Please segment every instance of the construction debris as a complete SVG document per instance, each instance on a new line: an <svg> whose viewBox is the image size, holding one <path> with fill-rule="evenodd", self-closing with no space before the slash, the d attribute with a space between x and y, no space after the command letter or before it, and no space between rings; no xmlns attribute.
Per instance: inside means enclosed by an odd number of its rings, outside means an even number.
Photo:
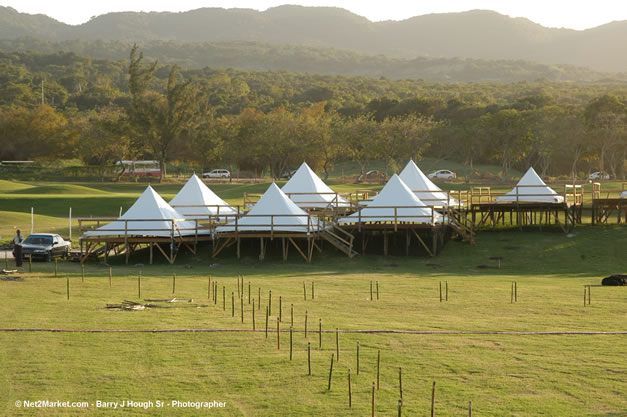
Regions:
<svg viewBox="0 0 627 417"><path fill-rule="evenodd" d="M185 302L191 303L195 300L191 299L184 299L173 297L175 298L167 299L145 299L145 301L152 302L166 302L168 303Z"/></svg>
<svg viewBox="0 0 627 417"><path fill-rule="evenodd" d="M131 301L126 300L119 304L107 304L105 309L118 311L122 310L127 311L137 311L144 310L148 308L166 308L168 307L161 306L154 304L143 304Z"/></svg>

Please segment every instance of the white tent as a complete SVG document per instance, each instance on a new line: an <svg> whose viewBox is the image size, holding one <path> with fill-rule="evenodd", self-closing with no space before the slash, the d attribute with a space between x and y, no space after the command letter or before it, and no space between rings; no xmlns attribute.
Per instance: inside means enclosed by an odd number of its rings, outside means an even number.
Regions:
<svg viewBox="0 0 627 417"><path fill-rule="evenodd" d="M237 211L229 205L204 184L200 178L194 174L188 181L174 198L170 201L170 205L183 215L188 219L207 219L211 216L228 215L227 219L237 214Z"/></svg>
<svg viewBox="0 0 627 417"><path fill-rule="evenodd" d="M298 232L305 233L319 230L321 227L317 219L311 216L300 208L284 194L274 182L249 212L241 218L237 220L237 228L234 220L225 225L216 227L216 233L238 231L242 232L259 231L274 231L275 233L286 232Z"/></svg>
<svg viewBox="0 0 627 417"><path fill-rule="evenodd" d="M427 177L411 159L399 175L403 181L416 195L424 204L434 206L445 207L449 205L454 206L459 204L457 200L453 198L449 198L448 194L444 192Z"/></svg>
<svg viewBox="0 0 627 417"><path fill-rule="evenodd" d="M85 236L124 236L127 229L127 236L148 236L167 237L172 236L173 219L174 221L174 237L193 235L196 233L196 226L194 221L184 221L184 216L171 207L150 185L136 201L120 218L93 231L85 232Z"/></svg>
<svg viewBox="0 0 627 417"><path fill-rule="evenodd" d="M358 223L361 218L361 223L378 222L432 223L432 209L426 206L410 189L402 180L398 175L394 174L381 191L363 208L358 212L352 214L339 220L339 224L345 224ZM436 224L442 221L442 215L437 212L433 212L433 219Z"/></svg>
<svg viewBox="0 0 627 417"><path fill-rule="evenodd" d="M310 208L341 207L346 207L351 206L349 202L338 195L319 178L311 169L305 161L303 163L288 182L282 187L282 191L288 195L290 199L296 203L299 207Z"/></svg>
<svg viewBox="0 0 627 417"><path fill-rule="evenodd" d="M564 202L564 197L557 194L554 190L547 186L531 166L519 181L516 187L504 195L496 198L496 202L535 202L558 203Z"/></svg>

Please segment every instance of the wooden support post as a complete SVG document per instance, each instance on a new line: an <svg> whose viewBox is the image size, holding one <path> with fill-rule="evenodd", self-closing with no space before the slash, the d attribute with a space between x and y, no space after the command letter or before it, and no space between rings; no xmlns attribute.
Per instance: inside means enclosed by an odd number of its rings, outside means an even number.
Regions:
<svg viewBox="0 0 627 417"><path fill-rule="evenodd" d="M448 284L448 280L446 280L445 283L445 300L448 301L448 296L449 290L448 292L449 287Z"/></svg>
<svg viewBox="0 0 627 417"><path fill-rule="evenodd" d="M308 312L307 310L305 314L304 329L304 334L306 339L307 339L308 323Z"/></svg>
<svg viewBox="0 0 627 417"><path fill-rule="evenodd" d="M271 317L272 309L271 311L272 303L272 292L273 291L269 290L268 305L269 314Z"/></svg>
<svg viewBox="0 0 627 417"><path fill-rule="evenodd" d="M268 337L268 333L269 315L269 310L267 305L266 307L266 312L265 329L265 334L266 340Z"/></svg>
<svg viewBox="0 0 627 417"><path fill-rule="evenodd" d="M240 287L240 277L238 274L237 279L237 284L238 298L241 298Z"/></svg>
<svg viewBox="0 0 627 417"><path fill-rule="evenodd" d="M303 285L304 301L306 301L307 300L306 289L305 281L303 281Z"/></svg>
<svg viewBox="0 0 627 417"><path fill-rule="evenodd" d="M351 370L349 367L348 372L348 398L349 408L353 407L352 406L352 394L351 375Z"/></svg>
<svg viewBox="0 0 627 417"><path fill-rule="evenodd" d="M234 292L232 292L232 317L234 317L234 298L235 300Z"/></svg>
<svg viewBox="0 0 627 417"><path fill-rule="evenodd" d="M255 313L254 302L254 298L252 304L253 304L252 313L252 318L253 330L256 330Z"/></svg>
<svg viewBox="0 0 627 417"><path fill-rule="evenodd" d="M32 271L32 254L29 254L29 273L33 272ZM7 252L5 252L5 259L6 261ZM8 268L8 263L6 266L7 270ZM81 264L82 267L84 267L84 264Z"/></svg>
<svg viewBox="0 0 627 417"><path fill-rule="evenodd" d="M244 299L242 298L240 299L241 309L241 323L244 323Z"/></svg>
<svg viewBox="0 0 627 417"><path fill-rule="evenodd" d="M66 286L67 299L69 302L70 296L70 288L69 277L70 276L66 277L66 281L67 285Z"/></svg>
<svg viewBox="0 0 627 417"><path fill-rule="evenodd" d="M176 273L173 273L172 289L172 293L173 295L175 294L176 286Z"/></svg>
<svg viewBox="0 0 627 417"><path fill-rule="evenodd" d="M290 362L293 358L293 328L294 327L290 326L290 331L289 335L290 339Z"/></svg>
<svg viewBox="0 0 627 417"><path fill-rule="evenodd" d="M377 279L376 284L376 299L379 300L379 283Z"/></svg>
<svg viewBox="0 0 627 417"><path fill-rule="evenodd" d="M401 401L403 397L402 377L402 369L403 368L399 367L399 393Z"/></svg>
<svg viewBox="0 0 627 417"><path fill-rule="evenodd" d="M371 279L370 284L370 300L373 301L373 282Z"/></svg>
<svg viewBox="0 0 627 417"><path fill-rule="evenodd" d="M373 382L372 386L372 390L371 407L371 416L374 417L375 417L375 383Z"/></svg>
<svg viewBox="0 0 627 417"><path fill-rule="evenodd" d="M439 297L441 303L443 301L442 286L442 281L440 281L439 284Z"/></svg>
<svg viewBox="0 0 627 417"><path fill-rule="evenodd" d="M380 366L381 352L382 351L378 350L377 361L377 390L379 390L380 386Z"/></svg>
<svg viewBox="0 0 627 417"><path fill-rule="evenodd" d="M432 388L431 407L431 417L435 417L435 407L434 409L435 401L435 395L436 383L434 380Z"/></svg>
<svg viewBox="0 0 627 417"><path fill-rule="evenodd" d="M310 376L312 375L311 368L311 345L309 341L307 345L308 359L308 375Z"/></svg>
<svg viewBox="0 0 627 417"><path fill-rule="evenodd" d="M280 296L279 299L279 321L283 322L282 321L282 296Z"/></svg>
<svg viewBox="0 0 627 417"><path fill-rule="evenodd" d="M323 348L322 347L322 319L319 319L319 349Z"/></svg>
<svg viewBox="0 0 627 417"><path fill-rule="evenodd" d="M328 390L330 391L331 389L332 375L334 359L334 355L332 352L331 360L329 376L328 385Z"/></svg>
<svg viewBox="0 0 627 417"><path fill-rule="evenodd" d="M277 350L280 350L280 321L278 317L277 318Z"/></svg>
<svg viewBox="0 0 627 417"><path fill-rule="evenodd" d="M312 296L311 297L313 301L315 297L314 288L314 281L312 281L312 287L311 294Z"/></svg>
<svg viewBox="0 0 627 417"><path fill-rule="evenodd" d="M261 298L261 289L259 286L258 291L258 308L256 309L260 310Z"/></svg>
<svg viewBox="0 0 627 417"><path fill-rule="evenodd" d="M248 285L248 304L251 304L251 284L249 280ZM253 310L254 308L254 302L252 304L253 306Z"/></svg>

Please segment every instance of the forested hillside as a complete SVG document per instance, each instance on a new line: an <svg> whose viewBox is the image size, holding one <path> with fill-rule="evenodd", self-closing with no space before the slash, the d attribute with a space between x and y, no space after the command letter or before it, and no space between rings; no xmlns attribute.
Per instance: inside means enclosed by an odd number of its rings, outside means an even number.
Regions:
<svg viewBox="0 0 627 417"><path fill-rule="evenodd" d="M368 159L384 160L392 172L412 157L417 160L424 156L453 159L465 163L467 176L473 175L473 163L495 163L501 165L504 179L512 168L525 169L531 164L543 175L583 176L591 170L606 170L615 177L624 178L627 143L627 85L610 83L583 84L546 82L490 83L438 83L415 80L394 80L363 77L326 76L279 71L253 71L181 68L156 64L134 49L129 61L98 60L72 53L40 54L32 52L0 53L0 160L76 158L104 169L121 159L157 159L163 162L183 160L210 166L229 166L233 171L260 172L268 168L275 177L306 160L314 167L326 170L339 161L354 161L365 170Z"/></svg>
<svg viewBox="0 0 627 417"><path fill-rule="evenodd" d="M590 82L614 80L627 82L627 73L615 74L601 73L587 68L568 65L551 65L519 60L492 60L461 58L437 58L421 57L413 59L393 58L381 55L374 56L338 49L246 41L182 43L173 41L145 41L142 46L145 56L165 64L178 65L190 69L207 67L227 69L232 68L260 71L287 71L313 74L378 77L394 79L411 79L444 82L510 82L543 80L548 81ZM122 60L127 58L132 42L122 41L91 41L79 40L55 42L29 38L0 41L0 51L37 51L48 55L61 51L72 52L98 59Z"/></svg>
<svg viewBox="0 0 627 417"><path fill-rule="evenodd" d="M0 7L0 39L13 39L29 37L52 41L75 40L120 40L128 42L175 41L180 43L199 42L248 41L321 47L349 50L372 55L381 55L409 59L420 57L443 58L466 58L492 60L519 60L550 64L565 64L588 67L605 72L627 72L627 55L620 53L627 38L627 21L615 22L584 31L547 28L523 18L513 18L485 10L418 16L401 21L372 22L343 9L322 7L280 6L261 12L249 9L204 8L180 13L157 12L143 13L136 12L112 13L95 17L82 25L74 26L64 24L42 15L26 15L6 7Z"/></svg>

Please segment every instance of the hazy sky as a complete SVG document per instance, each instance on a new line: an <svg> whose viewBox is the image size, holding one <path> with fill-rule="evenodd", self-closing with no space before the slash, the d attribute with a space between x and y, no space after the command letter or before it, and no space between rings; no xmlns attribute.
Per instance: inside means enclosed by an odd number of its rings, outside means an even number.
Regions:
<svg viewBox="0 0 627 417"><path fill-rule="evenodd" d="M128 0L88 1L40 0L0 0L0 5L13 7L19 11L32 14L43 13L66 23L77 24L83 23L93 16L115 11L184 11L204 7L243 8L252 8L262 10L282 4L297 4L309 6L331 6L342 7L373 21L388 20L400 20L414 16L432 13L451 12L479 9L493 10L514 17L526 17L535 22L550 27L564 27L576 29L585 29L617 20L627 20L627 1L623 0L463 0L313 0L274 1L270 0L211 0L207 1L189 0L168 1L160 0Z"/></svg>

